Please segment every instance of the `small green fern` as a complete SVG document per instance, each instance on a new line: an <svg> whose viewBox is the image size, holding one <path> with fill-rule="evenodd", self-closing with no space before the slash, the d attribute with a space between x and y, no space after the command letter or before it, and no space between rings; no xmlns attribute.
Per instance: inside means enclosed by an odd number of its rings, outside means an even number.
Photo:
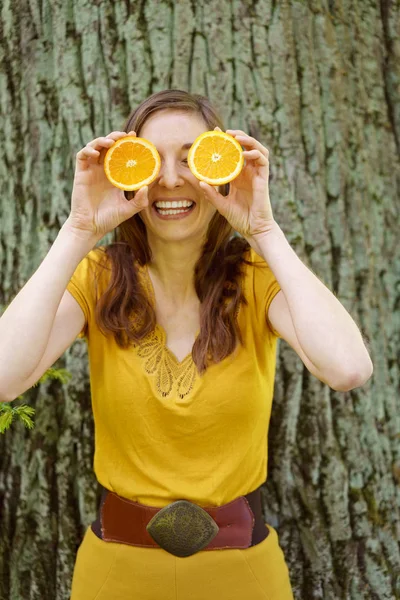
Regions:
<svg viewBox="0 0 400 600"><path fill-rule="evenodd" d="M32 429L34 427L34 423L30 417L35 413L35 410L31 407L27 405L22 405L15 407L11 406L10 403L2 403L0 406L0 433L4 433L10 426L15 418L23 422L28 429Z"/></svg>
<svg viewBox="0 0 400 600"><path fill-rule="evenodd" d="M64 384L68 382L72 375L68 370L64 369L56 369L51 367L47 370L39 380L33 387L39 385L39 383L43 383L49 379L57 380Z"/></svg>
<svg viewBox="0 0 400 600"><path fill-rule="evenodd" d="M4 433L11 425L14 419L23 423L26 428L31 429L34 427L34 422L30 417L35 414L35 409L25 404L15 406L11 406L11 403L0 403L0 433ZM43 375L33 387L34 387L50 379L57 380L64 384L73 376L67 369L58 369L50 367ZM23 394L16 399L19 400L23 399Z"/></svg>

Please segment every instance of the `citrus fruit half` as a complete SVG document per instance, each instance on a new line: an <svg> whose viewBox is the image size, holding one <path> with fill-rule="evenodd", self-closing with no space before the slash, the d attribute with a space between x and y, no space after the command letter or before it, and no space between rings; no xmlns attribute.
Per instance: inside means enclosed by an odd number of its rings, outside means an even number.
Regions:
<svg viewBox="0 0 400 600"><path fill-rule="evenodd" d="M226 133L218 131L207 131L196 138L189 151L188 156L188 164L190 169L196 178L213 186L222 185L231 181L237 177L243 168L244 160L241 147L234 137Z"/></svg>
<svg viewBox="0 0 400 600"><path fill-rule="evenodd" d="M104 159L104 170L107 177L114 186L126 191L135 191L142 187L150 184L157 176L159 172L161 164L161 160L158 152L155 146L146 139L134 136L125 136L114 143L108 150Z"/></svg>

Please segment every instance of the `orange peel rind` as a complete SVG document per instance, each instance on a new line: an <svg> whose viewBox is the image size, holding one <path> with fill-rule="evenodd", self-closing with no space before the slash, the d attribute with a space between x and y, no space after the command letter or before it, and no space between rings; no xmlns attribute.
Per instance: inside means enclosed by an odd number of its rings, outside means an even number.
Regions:
<svg viewBox="0 0 400 600"><path fill-rule="evenodd" d="M112 185L125 191L135 191L150 184L156 179L161 167L161 158L154 144L143 138L132 136L125 136L114 143L107 151L104 160L104 169L106 176Z"/></svg>
<svg viewBox="0 0 400 600"><path fill-rule="evenodd" d="M191 171L196 178L209 184L215 186L226 184L236 178L242 170L244 164L243 149L233 136L224 132L214 130L205 132L196 138L189 151L188 156L188 164Z"/></svg>

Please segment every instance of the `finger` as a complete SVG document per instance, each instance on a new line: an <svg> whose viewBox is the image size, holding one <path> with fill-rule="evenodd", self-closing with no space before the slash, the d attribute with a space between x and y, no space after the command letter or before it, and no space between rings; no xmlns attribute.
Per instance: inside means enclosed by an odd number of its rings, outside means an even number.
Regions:
<svg viewBox="0 0 400 600"><path fill-rule="evenodd" d="M254 149L255 150L243 151L243 153L242 153L245 159L255 163L263 166L267 166L269 163L268 159L265 155L265 154L258 150Z"/></svg>
<svg viewBox="0 0 400 600"><path fill-rule="evenodd" d="M268 159L269 153L268 149L263 146L260 142L254 138L250 136L243 134L245 135L236 135L234 136L235 138L243 147L248 148L253 148L258 150L262 152Z"/></svg>
<svg viewBox="0 0 400 600"><path fill-rule="evenodd" d="M135 197L136 198L141 202L142 202L147 198L148 194L148 186L143 186L136 192Z"/></svg>
<svg viewBox="0 0 400 600"><path fill-rule="evenodd" d="M148 206L149 202L148 193L148 186L144 186L135 193L134 197L129 200L128 203L131 207L126 209L133 211L132 214L134 214L140 210Z"/></svg>
<svg viewBox="0 0 400 600"><path fill-rule="evenodd" d="M76 160L81 163L89 165L98 163L100 155L100 152L89 146L86 146L79 151L76 155Z"/></svg>
<svg viewBox="0 0 400 600"><path fill-rule="evenodd" d="M237 130L227 129L226 132L232 135L240 134L244 135L248 135L242 130Z"/></svg>
<svg viewBox="0 0 400 600"><path fill-rule="evenodd" d="M123 131L115 131L110 133L105 137L110 138L116 140L129 134Z"/></svg>
<svg viewBox="0 0 400 600"><path fill-rule="evenodd" d="M208 184L200 180L199 185L203 192L205 198L212 204L213 204L223 216L226 211L226 201L224 197L218 192L217 192L215 188Z"/></svg>
<svg viewBox="0 0 400 600"><path fill-rule="evenodd" d="M236 138L243 138L250 141L251 140L254 144L258 144L260 151L264 150L267 152L269 151L257 140L254 137L250 136L245 132L241 130L228 130L225 132Z"/></svg>
<svg viewBox="0 0 400 600"><path fill-rule="evenodd" d="M120 208L121 214L124 220L130 218L145 208L148 204L148 187L146 186L136 192L134 196L130 200L126 199L126 201Z"/></svg>
<svg viewBox="0 0 400 600"><path fill-rule="evenodd" d="M104 148L108 148L112 146L115 142L115 140L111 138L107 137L100 137L93 140L91 141L85 146L94 148L96 150L101 150Z"/></svg>
<svg viewBox="0 0 400 600"><path fill-rule="evenodd" d="M89 146L86 146L77 153L77 157L81 158L88 157L98 157L100 153L99 151Z"/></svg>
<svg viewBox="0 0 400 600"><path fill-rule="evenodd" d="M111 147L113 143L117 140L129 135L125 132L116 131L112 132L106 136L97 138L89 142L86 146L91 146L97 150L101 150L103 148L107 148Z"/></svg>

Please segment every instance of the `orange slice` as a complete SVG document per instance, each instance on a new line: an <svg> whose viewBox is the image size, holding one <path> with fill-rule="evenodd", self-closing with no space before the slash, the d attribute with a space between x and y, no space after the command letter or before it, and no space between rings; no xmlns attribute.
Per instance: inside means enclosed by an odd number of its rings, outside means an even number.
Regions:
<svg viewBox="0 0 400 600"><path fill-rule="evenodd" d="M207 131L196 138L188 153L188 164L190 169L196 178L213 186L222 185L231 181L237 177L243 168L244 160L242 152L242 148L235 138L226 133L218 131Z"/></svg>
<svg viewBox="0 0 400 600"><path fill-rule="evenodd" d="M108 150L104 159L104 171L111 184L125 191L135 191L142 187L150 184L157 176L159 172L161 164L161 160L158 152L155 146L150 142L143 138L132 136L125 136L114 143Z"/></svg>

